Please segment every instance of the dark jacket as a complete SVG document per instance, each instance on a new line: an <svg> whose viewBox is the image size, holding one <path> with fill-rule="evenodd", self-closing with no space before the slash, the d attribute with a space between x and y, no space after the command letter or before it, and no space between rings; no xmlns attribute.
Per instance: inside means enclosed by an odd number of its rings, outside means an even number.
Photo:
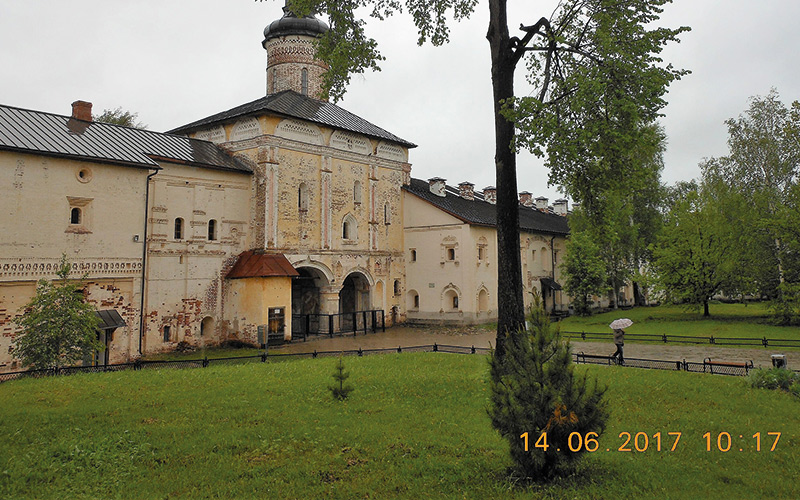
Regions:
<svg viewBox="0 0 800 500"><path fill-rule="evenodd" d="M614 331L614 343L617 345L624 345L624 331L620 329Z"/></svg>

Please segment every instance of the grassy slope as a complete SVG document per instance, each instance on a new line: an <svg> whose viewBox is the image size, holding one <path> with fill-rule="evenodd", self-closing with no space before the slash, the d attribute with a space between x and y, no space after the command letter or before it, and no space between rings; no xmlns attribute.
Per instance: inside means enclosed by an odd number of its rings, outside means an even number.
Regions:
<svg viewBox="0 0 800 500"><path fill-rule="evenodd" d="M710 304L711 318L703 318L702 313L689 310L681 306L638 307L633 309L616 311L585 317L572 316L563 320L561 324L562 331L611 333L608 324L616 318L629 317L635 324L625 331L629 333L681 335L708 337L757 338L766 337L770 339L800 339L800 328L769 325L769 315L765 304L756 303L745 306L740 304Z"/></svg>
<svg viewBox="0 0 800 500"><path fill-rule="evenodd" d="M174 498L178 497L277 498L754 498L770 491L770 498L797 498L795 474L800 466L800 401L785 394L747 388L744 379L605 367L588 368L609 386L611 418L599 451L591 455L577 475L554 486L519 489L506 479L507 455L505 443L491 430L485 410L487 402L486 357L421 353L345 359L355 391L348 402L334 403L325 387L333 370L334 359L189 369L84 375L48 380L21 380L0 385L0 495L4 498ZM784 432L775 452L706 452L702 433L726 431L747 438L756 432ZM677 451L616 452L621 432L684 432Z"/></svg>

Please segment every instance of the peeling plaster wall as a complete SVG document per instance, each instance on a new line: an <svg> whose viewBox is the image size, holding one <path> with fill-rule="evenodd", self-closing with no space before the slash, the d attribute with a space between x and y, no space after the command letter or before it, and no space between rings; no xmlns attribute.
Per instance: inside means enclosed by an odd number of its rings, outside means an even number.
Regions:
<svg viewBox="0 0 800 500"><path fill-rule="evenodd" d="M223 292L225 275L245 247L250 230L250 210L253 176L245 173L231 172L164 163L163 168L151 181L151 209L145 309L146 313L144 352L149 353L171 350L182 340L194 345L216 344L228 337L235 337L239 332L223 320ZM215 331L199 333L205 317L212 317ZM176 238L175 223L176 218L183 218L183 233L181 238ZM216 238L209 241L209 223L215 220ZM165 339L164 326L170 326L169 339Z"/></svg>
<svg viewBox="0 0 800 500"><path fill-rule="evenodd" d="M110 352L112 362L122 362L136 357L138 348L138 310L144 223L144 198L147 170L108 164L0 151L0 185L4 188L0 200L0 229L4 237L0 240L0 370L10 370L14 361L9 349L17 332L14 320L35 292L36 281L40 279L54 280L62 252L73 265L73 278L85 277L87 300L101 309L116 309L129 326L116 330ZM71 224L70 212L75 206L81 210L80 224Z"/></svg>

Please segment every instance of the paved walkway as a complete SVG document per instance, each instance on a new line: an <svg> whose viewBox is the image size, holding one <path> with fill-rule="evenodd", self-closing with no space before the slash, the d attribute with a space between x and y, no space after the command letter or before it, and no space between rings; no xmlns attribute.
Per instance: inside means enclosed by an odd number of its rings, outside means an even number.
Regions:
<svg viewBox="0 0 800 500"><path fill-rule="evenodd" d="M488 347L495 344L495 332L474 327L400 327L389 328L384 332L343 336L331 338L320 337L304 342L295 342L289 345L272 348L277 352L298 352L348 350L378 348L404 347L435 344L463 346ZM771 348L741 348L704 345L672 345L637 343L627 342L624 348L625 358L658 359L662 360L700 362L709 357L714 361L731 362L743 362L752 361L756 367L771 367L771 354L786 354L789 369L800 369L800 351ZM597 355L611 355L616 348L609 338L609 342L593 342L571 341L573 352Z"/></svg>

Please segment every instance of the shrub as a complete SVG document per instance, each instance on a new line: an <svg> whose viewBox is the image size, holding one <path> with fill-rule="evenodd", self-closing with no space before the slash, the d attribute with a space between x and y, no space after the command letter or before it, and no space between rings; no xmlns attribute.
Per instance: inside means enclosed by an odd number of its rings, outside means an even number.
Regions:
<svg viewBox="0 0 800 500"><path fill-rule="evenodd" d="M235 339L228 339L220 343L220 348L234 348L236 349L247 348L257 349L258 346L250 342L233 338Z"/></svg>
<svg viewBox="0 0 800 500"><path fill-rule="evenodd" d="M562 342L559 327L551 328L550 321L540 302L539 297L535 295L530 317L531 331L506 336L504 357L500 359L492 352L489 359L491 379L491 404L488 411L494 428L509 442L511 455L517 473L526 478L542 481L569 472L571 464L587 450L582 445L577 452L570 451L568 441L572 433L578 433L582 442L588 437L597 438L604 429L607 418L606 402L603 397L606 388L599 388L596 380L589 382L586 376L576 378L568 343ZM528 433L528 450L525 449L524 433ZM540 438L546 432L546 448Z"/></svg>
<svg viewBox="0 0 800 500"><path fill-rule="evenodd" d="M752 371L748 378L751 387L770 389L774 390L778 389L794 393L800 396L800 374L797 374L787 369L781 368L773 368L771 369L757 369Z"/></svg>

